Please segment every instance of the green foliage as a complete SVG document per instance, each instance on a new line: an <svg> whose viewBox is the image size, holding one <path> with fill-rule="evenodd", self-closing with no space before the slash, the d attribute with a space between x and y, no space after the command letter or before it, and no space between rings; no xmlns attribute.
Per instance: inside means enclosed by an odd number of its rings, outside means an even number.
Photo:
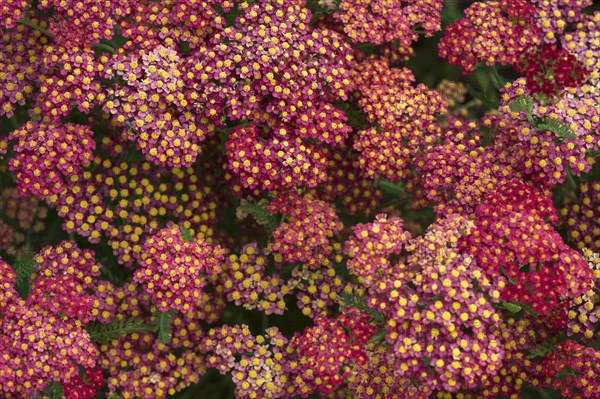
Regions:
<svg viewBox="0 0 600 399"><path fill-rule="evenodd" d="M567 338L561 335L545 341L535 348L530 350L527 356L528 359L544 358L553 352L557 343L562 342Z"/></svg>
<svg viewBox="0 0 600 399"><path fill-rule="evenodd" d="M386 322L384 315L368 306L364 297L354 293L344 292L340 294L340 301L344 306L353 307L370 316L370 323L376 324L380 327L376 334L369 340L369 344L378 345L385 343L385 337L389 331L385 328Z"/></svg>
<svg viewBox="0 0 600 399"><path fill-rule="evenodd" d="M16 275L15 289L23 299L27 298L31 288L30 283L31 276L35 270L35 263L34 255L31 251L29 243L29 240L27 240L25 253L22 258L15 262L13 266L14 271Z"/></svg>
<svg viewBox="0 0 600 399"><path fill-rule="evenodd" d="M105 344L117 339L117 340L129 334L136 332L156 332L158 329L158 325L156 322L152 323L144 323L143 321L136 319L130 319L116 318L111 323L107 324L96 322L92 322L85 327L90 335L92 342L99 344Z"/></svg>
<svg viewBox="0 0 600 399"><path fill-rule="evenodd" d="M402 183L396 183L386 180L382 180L378 182L378 186L382 189L384 193L396 197L402 197L406 196L406 192Z"/></svg>
<svg viewBox="0 0 600 399"><path fill-rule="evenodd" d="M530 305L522 303L516 302L509 302L503 301L501 302L502 308L501 310L508 310L510 313L517 314L524 310L526 313L535 317L538 317L538 315L533 309Z"/></svg>
<svg viewBox="0 0 600 399"><path fill-rule="evenodd" d="M175 314L175 310L171 310L164 312L158 311L157 318L157 322L158 336L160 343L166 344L170 341L172 333L171 330L171 323L173 319Z"/></svg>
<svg viewBox="0 0 600 399"><path fill-rule="evenodd" d="M600 150L596 150L598 151L589 151L585 154L588 156L594 158L600 158Z"/></svg>
<svg viewBox="0 0 600 399"><path fill-rule="evenodd" d="M370 338L369 343L377 346L383 343L387 334L387 330L384 328L380 328L378 332Z"/></svg>
<svg viewBox="0 0 600 399"><path fill-rule="evenodd" d="M181 231L182 239L185 241L190 241L190 242L194 240L194 237L191 230L187 228L182 225L179 225L180 233Z"/></svg>
<svg viewBox="0 0 600 399"><path fill-rule="evenodd" d="M477 83L476 85L468 84L466 86L472 97L480 101L485 106L489 108L497 108L499 105L499 94L498 90L505 85L505 80L494 66L490 67L482 64L478 64L471 76L471 80L473 80Z"/></svg>
<svg viewBox="0 0 600 399"><path fill-rule="evenodd" d="M516 303L513 303L502 301L502 304L505 309L512 313L519 313L523 308L520 304Z"/></svg>
<svg viewBox="0 0 600 399"><path fill-rule="evenodd" d="M43 395L49 399L60 399L62 398L64 393L64 389L63 387L59 382L53 381L48 384L43 391Z"/></svg>
<svg viewBox="0 0 600 399"><path fill-rule="evenodd" d="M354 103L337 101L334 105L336 108L344 112L344 113L348 119L348 124L355 129L358 130L364 129L370 126L370 124L367 120L367 115ZM368 43L364 43L357 46L362 51L366 53L371 53L376 50L376 46L372 44Z"/></svg>
<svg viewBox="0 0 600 399"><path fill-rule="evenodd" d="M356 308L370 316L370 322L375 323L379 325L383 325L386 323L385 318L383 314L371 308L367 305L366 300L363 296L358 295L355 293L350 293L344 292L339 295L341 303L346 306Z"/></svg>
<svg viewBox="0 0 600 399"><path fill-rule="evenodd" d="M569 127L557 120L552 118L543 118L535 127L537 131L542 131L549 130L556 134L562 138L575 138L577 137L576 133L572 131Z"/></svg>
<svg viewBox="0 0 600 399"><path fill-rule="evenodd" d="M332 0L328 2L333 6L327 7L322 6L320 0L308 0L306 5L312 12L312 22L314 22L326 15L330 15L334 13L339 7L340 0Z"/></svg>
<svg viewBox="0 0 600 399"><path fill-rule="evenodd" d="M105 324L97 322L93 322L87 325L86 329L90 335L92 342L99 344L105 344L135 332L150 332L158 334L158 338L161 343L166 344L170 341L172 335L171 324L175 314L175 310L170 310L166 312L162 312L157 310L154 319L151 323L146 323L141 320L132 318L130 319L116 318L111 323Z"/></svg>
<svg viewBox="0 0 600 399"><path fill-rule="evenodd" d="M445 0L443 6L441 13L441 22L444 27L458 20L464 16L461 10L459 5L460 1L458 0Z"/></svg>
<svg viewBox="0 0 600 399"><path fill-rule="evenodd" d="M513 112L525 112L529 115L532 111L534 103L532 98L525 96L518 96L516 100L509 104L509 109Z"/></svg>
<svg viewBox="0 0 600 399"><path fill-rule="evenodd" d="M269 234L273 232L279 225L281 221L281 217L276 214L271 214L262 204L245 201L238 206L238 211L249 214L258 224L265 227Z"/></svg>
<svg viewBox="0 0 600 399"><path fill-rule="evenodd" d="M575 138L578 136L568 126L554 118L546 117L538 117L533 115L532 113L534 102L532 98L527 96L518 96L515 100L509 104L509 109L513 112L524 112L527 119L535 130L541 132L550 131L557 135L560 139L571 138Z"/></svg>

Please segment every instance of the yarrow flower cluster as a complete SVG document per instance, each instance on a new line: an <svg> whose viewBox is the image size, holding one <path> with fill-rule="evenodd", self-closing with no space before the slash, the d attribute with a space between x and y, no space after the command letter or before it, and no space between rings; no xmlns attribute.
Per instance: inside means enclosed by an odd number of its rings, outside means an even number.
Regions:
<svg viewBox="0 0 600 399"><path fill-rule="evenodd" d="M238 397L265 398L279 398L284 396L288 378L283 367L285 347L289 341L274 327L266 328L264 335L253 336L246 325L234 325L211 329L207 334L203 342L207 355L207 364L222 373L231 372L235 386L235 392Z"/></svg>
<svg viewBox="0 0 600 399"><path fill-rule="evenodd" d="M73 124L49 124L28 122L23 128L13 131L9 139L17 141L13 148L15 155L10 161L10 167L19 182L19 188L22 192L39 197L43 199L49 196L60 194L68 183L68 179L73 175L77 175L92 160L95 143L92 137L93 133L88 126Z"/></svg>
<svg viewBox="0 0 600 399"><path fill-rule="evenodd" d="M504 65L511 65L517 63L522 54L528 49L541 43L541 31L536 22L534 13L535 9L527 1L517 0L503 0L488 2L474 2L465 11L465 18L458 20L449 26L439 45L439 55L452 64L460 65L465 73L473 72L476 65L480 62L491 66L497 63Z"/></svg>
<svg viewBox="0 0 600 399"><path fill-rule="evenodd" d="M141 266L134 275L134 282L139 282L160 310L165 312L172 309L186 313L193 310L195 305L203 295L203 290L210 275L219 273L222 269L220 264L224 259L223 251L219 246L211 247L201 238L195 238L188 230L189 238L183 238L183 233L177 225L160 230L144 242L139 262Z"/></svg>
<svg viewBox="0 0 600 399"><path fill-rule="evenodd" d="M372 214L381 203L383 196L383 192L372 180L367 177L365 172L361 169L354 158L347 156L354 153L348 146L341 146L329 152L324 150L325 156L328 160L327 179L319 188L318 197L328 202L341 201L347 213L351 215L355 215L361 213Z"/></svg>
<svg viewBox="0 0 600 399"><path fill-rule="evenodd" d="M165 224L160 220L166 215L172 215L175 219L208 239L213 233L208 226L214 223L216 206L209 187L200 183L192 168L183 169L157 170L148 162L119 162L126 154L123 144L105 137L101 146L106 152L104 156L97 155L93 161L94 173L84 169L81 174L73 175L61 195L53 195L48 198L48 202L64 219L63 226L67 232L76 232L93 243L98 243L102 237L106 237L113 251L121 263L130 267L141 250L141 245L146 234L154 234Z"/></svg>
<svg viewBox="0 0 600 399"><path fill-rule="evenodd" d="M600 182L596 182L584 183L579 186L575 196L565 198L564 207L560 209L561 219L565 228L567 229L569 238L580 248L586 247L596 252L600 250L600 224L597 215L597 210L600 205Z"/></svg>
<svg viewBox="0 0 600 399"><path fill-rule="evenodd" d="M544 45L532 51L524 53L520 62L515 64L515 68L520 75L527 77L527 85L530 90L535 93L541 92L550 97L567 87L577 87L583 82L586 73L584 65L580 63L574 55L565 50L560 50L554 45Z"/></svg>
<svg viewBox="0 0 600 399"><path fill-rule="evenodd" d="M260 192L274 190L288 190L295 186L315 187L326 180L326 159L318 147L305 143L298 137L288 137L288 132L284 127L273 130L277 136L270 139L263 139L259 128L255 125L238 128L230 133L226 146L229 156L227 167L235 177L234 192L243 193L243 189Z"/></svg>
<svg viewBox="0 0 600 399"><path fill-rule="evenodd" d="M267 253L261 254L256 243L243 246L240 255L234 254L229 255L226 261L222 266L223 270L219 277L223 280L223 288L229 301L248 309L257 309L263 311L267 314L283 314L287 307L284 296L290 292L290 284L284 280L279 274L275 273L268 275L265 270L268 262Z"/></svg>
<svg viewBox="0 0 600 399"><path fill-rule="evenodd" d="M333 17L343 25L343 30L353 42L381 44L385 42L399 41L399 48L409 48L413 41L417 40L419 34L412 29L419 24L426 35L430 36L441 28L440 12L444 1L417 1L413 2L401 0L387 1L341 0Z"/></svg>
<svg viewBox="0 0 600 399"><path fill-rule="evenodd" d="M590 10L591 0L482 0L463 3L451 0L36 0L0 0L0 397L12 399L172 398L199 397L275 398L438 399L599 398L600 179L600 12ZM421 34L430 39L415 46ZM451 65L436 63L436 55Z"/></svg>
<svg viewBox="0 0 600 399"><path fill-rule="evenodd" d="M42 69L42 48L50 42L42 33L24 25L18 25L11 30L1 30L0 71L0 107L0 115L14 117L14 111L20 106L24 106L34 91L34 82L38 79L38 75ZM22 2L11 2L7 4L3 2L0 9L11 8ZM9 25L12 25L10 17L6 19L0 19Z"/></svg>
<svg viewBox="0 0 600 399"><path fill-rule="evenodd" d="M394 274L394 265L387 259L401 254L411 237L410 233L403 229L403 220L396 217L389 218L384 214L379 214L372 223L365 225L356 225L353 229L354 234L345 242L345 251L348 255L348 269L357 276L361 284L368 286L375 284L383 278Z"/></svg>
<svg viewBox="0 0 600 399"><path fill-rule="evenodd" d="M600 394L600 383L597 378L599 371L599 365L600 353L592 348L581 345L574 341L569 340L557 345L554 353L550 354L544 361L541 366L541 372L546 378L545 383L551 386L554 390L559 390L564 397L577 398L591 398ZM563 374L564 378L558 378L559 373Z"/></svg>
<svg viewBox="0 0 600 399"><path fill-rule="evenodd" d="M292 386L303 398L311 392L331 393L348 377L351 371L347 365L355 362L364 363L366 359L360 344L352 340L346 332L342 315L339 319L331 320L320 316L315 319L315 326L307 328L302 334L298 333L291 339L286 350L289 361L288 365Z"/></svg>
<svg viewBox="0 0 600 399"><path fill-rule="evenodd" d="M587 248L583 250L584 257L588 263L591 270L594 276L594 284L589 290L579 297L572 299L570 303L571 307L568 312L568 335L576 335L581 334L587 339L592 339L596 334L596 324L600 318L600 306L598 306L598 299L597 294L600 287L600 256Z"/></svg>
<svg viewBox="0 0 600 399"><path fill-rule="evenodd" d="M529 304L539 315L548 315L559 303L563 297L572 298L578 297L589 289L593 277L583 257L576 251L568 247L559 235L544 219L556 220L557 216L553 205L546 199L538 195L528 186L513 181L498 188L497 192L489 196L475 209L475 229L461 244L483 266L490 277L504 275L511 280L508 287L505 282L502 287L505 300ZM503 249L500 257L497 249L500 245ZM550 285L554 286L552 290L548 289ZM517 241L514 237L521 237Z"/></svg>
<svg viewBox="0 0 600 399"><path fill-rule="evenodd" d="M82 251L71 241L44 248L34 260L36 272L32 278L31 291L26 300L22 299L13 287L18 277L2 260L4 285L0 311L0 347L4 349L0 361L2 368L0 379L3 395L8 398L30 397L54 380L67 385L73 384L72 390L78 394L89 393L84 397L91 398L97 389L105 385L101 376L94 377L93 386L83 389L78 382L80 366L87 370L95 367L98 351L89 334L83 327L91 318L92 297L86 292L95 286L95 280L99 275L99 267L95 262L95 254L90 251Z"/></svg>
<svg viewBox="0 0 600 399"><path fill-rule="evenodd" d="M162 165L179 167L192 165L200 151L199 143L214 129L207 117L200 113L195 112L198 95L185 90L192 84L185 78L194 73L186 68L186 64L175 49L163 46L159 46L149 51L144 49L134 56L127 54L121 54L114 57L107 71L113 73L125 82L124 87L109 91L103 110L112 115L116 123L124 128L128 139L136 142L138 147L152 162ZM214 116L217 111L213 109L209 114Z"/></svg>
<svg viewBox="0 0 600 399"><path fill-rule="evenodd" d="M526 80L522 78L505 87L502 98L502 109L506 117L492 117L484 122L489 126L499 125L499 136L496 145L502 152L512 147L518 156L508 161L523 170L525 177L535 183L550 186L565 180L568 167L573 174L579 175L590 170L594 162L588 153L600 150L600 139L597 132L597 127L600 122L600 117L591 97L595 95L596 89L586 84L576 89L572 88L564 91L554 103L547 104L536 99L526 86Z"/></svg>
<svg viewBox="0 0 600 399"><path fill-rule="evenodd" d="M271 248L278 260L285 262L294 263L298 262L306 265L310 268L316 268L324 262L333 252L333 245L329 242L342 230L343 225L336 214L335 210L326 203L307 194L303 197L278 198L269 205L270 209L281 212L286 219L272 234L273 242Z"/></svg>
<svg viewBox="0 0 600 399"><path fill-rule="evenodd" d="M399 69L391 68L387 60L371 58L358 65L355 71L358 93L358 103L370 123L377 125L359 131L358 136L354 143L354 148L359 155L358 164L371 179L382 178L394 181L407 177L412 157L427 140L427 136L440 130L436 120L437 115L446 110L446 103L440 94L420 84L413 88L415 77L408 68Z"/></svg>
<svg viewBox="0 0 600 399"><path fill-rule="evenodd" d="M26 232L31 231L37 233L43 231L46 227L44 223L48 213L48 209L36 198L32 196L25 196L20 194L18 189L11 187L6 187L0 194L0 211L5 216L0 222L0 252L18 257L22 257L26 249Z"/></svg>
<svg viewBox="0 0 600 399"><path fill-rule="evenodd" d="M161 398L172 395L193 383L197 383L206 371L204 357L195 351L205 334L199 321L214 323L222 310L223 302L219 295L207 290L197 303L193 312L173 315L170 325L171 340L168 346L161 342L153 332L158 310L152 305L149 295L144 293L137 284L129 283L119 288L106 281L98 285L98 299L95 305L97 323L93 330L98 337L99 363L109 376L106 381L109 392L127 399L132 399L136 397ZM116 327L122 335L115 337L110 331ZM177 354L172 352L176 348Z"/></svg>

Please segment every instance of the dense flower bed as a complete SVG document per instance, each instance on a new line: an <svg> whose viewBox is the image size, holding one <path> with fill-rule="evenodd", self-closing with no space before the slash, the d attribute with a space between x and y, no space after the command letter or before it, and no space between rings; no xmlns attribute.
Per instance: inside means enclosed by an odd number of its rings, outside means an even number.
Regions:
<svg viewBox="0 0 600 399"><path fill-rule="evenodd" d="M453 0L0 0L0 398L64 399L264 398L449 399L502 398L600 399L600 13L590 0L499 0L464 2Z"/></svg>

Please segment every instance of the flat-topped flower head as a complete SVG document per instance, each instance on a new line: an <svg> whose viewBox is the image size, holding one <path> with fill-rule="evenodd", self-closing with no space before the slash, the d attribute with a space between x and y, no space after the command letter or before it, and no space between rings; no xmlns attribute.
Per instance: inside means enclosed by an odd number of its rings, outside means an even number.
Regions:
<svg viewBox="0 0 600 399"><path fill-rule="evenodd" d="M586 247L595 252L600 251L600 215L598 211L600 204L600 182L596 181L582 183L579 185L578 190L565 197L563 207L560 211L560 222L566 229L570 240L582 249Z"/></svg>
<svg viewBox="0 0 600 399"><path fill-rule="evenodd" d="M261 251L256 243L244 245L239 255L230 253L222 266L223 271L217 276L223 280L222 285L228 300L246 309L257 309L268 314L283 314L287 307L285 296L290 293L290 281L286 282L278 273L267 274L266 269L268 262L268 250Z"/></svg>
<svg viewBox="0 0 600 399"><path fill-rule="evenodd" d="M211 246L203 239L194 237L184 238L183 233L179 226L175 225L160 230L145 241L139 261L142 267L135 272L134 281L141 283L145 290L159 309L164 312L174 309L186 313L193 311L196 303L201 299L210 275L219 273L221 269L221 263L224 259L223 250L218 246Z"/></svg>
<svg viewBox="0 0 600 399"><path fill-rule="evenodd" d="M49 39L40 32L28 26L19 24L12 29L0 29L0 115L5 115L10 118L14 116L14 112L18 107L23 106L30 100L35 97L35 82L39 79L42 66L42 54L44 46L48 44ZM16 22L10 18L6 19L2 18L3 12L6 8L12 9L14 6L18 6L21 1L3 2L0 6L0 24L5 21L11 25ZM45 26L47 24L32 16L32 20Z"/></svg>
<svg viewBox="0 0 600 399"><path fill-rule="evenodd" d="M441 28L441 14L443 1L436 0L432 1L380 0L373 1L357 0L341 0L334 15L335 20L341 23L344 31L353 43L368 43L381 44L391 42L397 42L402 49L409 49L418 38L418 34L414 27L418 26L422 28L426 36L430 36Z"/></svg>
<svg viewBox="0 0 600 399"><path fill-rule="evenodd" d="M301 262L312 268L318 268L333 251L333 239L343 229L343 225L336 213L335 209L325 202L314 198L310 193L301 197L293 195L288 198L279 198L268 206L275 211L279 210L287 218L272 234L273 242L270 248L278 259L280 261L292 263Z"/></svg>
<svg viewBox="0 0 600 399"><path fill-rule="evenodd" d="M4 315L0 324L0 345L3 349L3 354L0 358L0 366L3 371L0 375L0 390L5 398L13 398L32 397L45 388L49 381L54 381L67 383L77 378L80 366L90 369L96 365L97 349L90 340L90 335L82 327L80 322L72 320L62 320L59 316L26 306L19 306L13 314Z"/></svg>
<svg viewBox="0 0 600 399"><path fill-rule="evenodd" d="M175 48L161 45L155 47L126 53L122 51L114 56L107 66L107 71L117 76L124 82L123 86L110 88L102 109L111 116L114 123L122 128L128 140L134 141L149 161L157 165L176 167L186 167L191 165L201 151L199 144L213 131L218 116L208 117L202 112L198 112L200 99L197 93L188 89L191 85L188 75L193 74L188 65Z"/></svg>
<svg viewBox="0 0 600 399"><path fill-rule="evenodd" d="M600 393L600 381L598 378L600 371L600 352L591 347L587 347L572 340L567 340L556 345L552 353L543 359L541 366L542 384L560 392L563 396L575 399L592 398L597 397Z"/></svg>
<svg viewBox="0 0 600 399"><path fill-rule="evenodd" d="M393 275L395 271L393 262L394 258L400 255L411 238L411 234L403 228L404 221L397 217L389 217L384 214L378 214L373 223L359 224L353 227L353 235L346 241L344 251L349 257L347 265L350 272L358 277L362 285L369 286L378 282L380 278Z"/></svg>
<svg viewBox="0 0 600 399"><path fill-rule="evenodd" d="M582 337L588 340L594 339L597 335L597 326L600 319L600 306L598 298L598 293L600 290L600 255L587 248L583 248L583 255L589 266L594 276L594 284L590 286L588 291L584 293L580 297L572 298L569 303L570 309L568 309L568 327L567 334L576 337Z"/></svg>
<svg viewBox="0 0 600 399"><path fill-rule="evenodd" d="M514 65L526 50L542 42L541 32L531 13L532 8L522 1L514 0L507 1L473 2L465 11L465 17L453 23L446 28L445 35L439 43L439 53L440 57L447 59L449 63L461 66L465 74L472 73L479 62L492 67L497 63L504 65Z"/></svg>
<svg viewBox="0 0 600 399"><path fill-rule="evenodd" d="M275 137L267 139L263 138L260 128L254 124L243 127L237 128L230 133L226 145L228 156L227 168L235 178L233 182L233 191L237 194L244 193L243 189L260 192L269 191L286 191L294 187L305 186L312 188L316 187L326 179L326 158L317 146L310 144L306 144L297 136L290 135L285 127L276 128L274 132Z"/></svg>
<svg viewBox="0 0 600 399"><path fill-rule="evenodd" d="M108 58L104 55L96 55L92 46L54 45L49 45L44 48L42 63L42 73L37 80L38 91L33 104L33 114L39 116L48 117L56 121L67 116L75 109L85 114L90 114L95 107L103 103L105 99L105 89L101 81Z"/></svg>
<svg viewBox="0 0 600 399"><path fill-rule="evenodd" d="M0 315L3 315L9 312L16 310L17 303L20 301L19 295L14 288L16 281L16 275L12 267L6 262L0 258Z"/></svg>
<svg viewBox="0 0 600 399"><path fill-rule="evenodd" d="M206 366L217 369L221 374L231 373L235 387L234 391L237 397L260 398L266 398L273 399L286 397L286 389L289 383L289 377L284 368L286 364L285 351L288 344L288 339L284 337L277 327L267 327L261 335L253 335L247 325L236 325L225 325L210 329L203 340L203 348L206 352Z"/></svg>
<svg viewBox="0 0 600 399"><path fill-rule="evenodd" d="M490 279L505 276L514 282L503 287L502 294L506 300L530 305L540 315L545 316L552 312L564 298L572 298L577 297L588 291L593 283L593 275L582 256L576 251L566 245L560 236L547 221L557 221L556 211L549 198L536 193L531 187L516 181L511 181L499 187L496 192L490 194L475 210L474 227L471 234L461 240L461 245L467 253L471 254L482 267Z"/></svg>
<svg viewBox="0 0 600 399"><path fill-rule="evenodd" d="M514 66L517 72L527 80L527 87L534 93L542 93L548 97L552 97L559 93L566 88L576 88L585 80L587 73L585 65L581 62L572 54L566 50L557 48L556 45L543 45L532 50L524 52L520 60Z"/></svg>
<svg viewBox="0 0 600 399"><path fill-rule="evenodd" d="M320 393L325 394L334 392L351 373L349 365L357 362L362 364L367 358L359 344L351 339L344 327L342 315L339 319L330 319L320 316L315 319L315 326L306 328L302 333L296 333L286 348L287 368L294 391L302 397L306 397L311 393Z"/></svg>
<svg viewBox="0 0 600 399"><path fill-rule="evenodd" d="M95 146L95 142L92 137L93 133L89 126L70 123L64 123L50 124L34 122L28 122L10 134L10 139L16 141L13 150L15 154L10 160L10 169L15 175L19 189L24 193L36 196L41 199L61 193L69 182L71 176L76 175L91 162Z"/></svg>

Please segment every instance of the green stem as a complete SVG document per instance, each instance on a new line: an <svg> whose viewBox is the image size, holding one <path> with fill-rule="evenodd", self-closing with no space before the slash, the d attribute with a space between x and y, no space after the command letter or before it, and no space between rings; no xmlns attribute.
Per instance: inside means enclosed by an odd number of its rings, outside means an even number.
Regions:
<svg viewBox="0 0 600 399"><path fill-rule="evenodd" d="M408 196L397 198L388 202L389 203L383 204L377 209L379 210L383 210L389 207L400 204L411 199L412 197L412 195L408 195Z"/></svg>
<svg viewBox="0 0 600 399"><path fill-rule="evenodd" d="M476 99L474 100L472 100L464 104L457 106L456 109L467 109L474 108L481 105L481 101Z"/></svg>
<svg viewBox="0 0 600 399"><path fill-rule="evenodd" d="M568 185L571 189L576 190L578 189L578 186L574 179L574 178L570 170L567 169L566 180L566 181Z"/></svg>
<svg viewBox="0 0 600 399"><path fill-rule="evenodd" d="M495 66L491 68L491 76L492 78L495 82L498 88L502 88L506 84L506 80L500 75L496 67Z"/></svg>
<svg viewBox="0 0 600 399"><path fill-rule="evenodd" d="M17 129L19 127L19 123L16 118L15 116L14 116L9 119L9 120L14 129Z"/></svg>
<svg viewBox="0 0 600 399"><path fill-rule="evenodd" d="M115 51L115 49L109 45L108 44L100 43L94 43L96 44L91 45L97 49L99 49L106 50L112 53L116 52Z"/></svg>
<svg viewBox="0 0 600 399"><path fill-rule="evenodd" d="M40 32L53 39L56 37L50 32L46 29L35 23L27 18L24 18L17 21L17 22L22 24L27 25Z"/></svg>

